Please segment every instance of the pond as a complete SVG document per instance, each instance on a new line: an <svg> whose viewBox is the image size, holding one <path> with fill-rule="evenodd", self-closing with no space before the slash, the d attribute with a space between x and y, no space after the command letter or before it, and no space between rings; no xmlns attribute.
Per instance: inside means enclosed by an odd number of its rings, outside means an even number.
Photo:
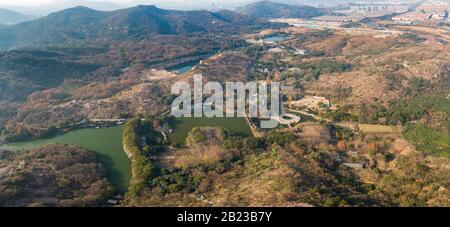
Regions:
<svg viewBox="0 0 450 227"><path fill-rule="evenodd" d="M271 36L270 36L263 38L264 41L269 42L276 42L285 40L287 37L283 35L273 35Z"/></svg>
<svg viewBox="0 0 450 227"><path fill-rule="evenodd" d="M200 63L200 60L196 60L194 61L190 61L182 64L176 65L172 67L167 68L167 70L173 72L181 74L184 74L188 72L194 67Z"/></svg>
<svg viewBox="0 0 450 227"><path fill-rule="evenodd" d="M0 146L2 149L15 151L26 150L36 148L50 144L67 144L74 145L95 151L100 161L107 170L109 180L110 180L118 192L122 193L126 192L128 187L131 176L131 164L122 147L122 138L123 126L116 126L114 127L99 129L81 129L72 131L62 135L47 139L42 139L22 142L5 144Z"/></svg>
<svg viewBox="0 0 450 227"><path fill-rule="evenodd" d="M247 137L252 135L250 128L244 118L209 118L203 117L205 118L182 118L176 119L175 128L174 132L169 136L171 142L184 144L189 132L191 132L193 128L198 127L219 127L227 129L234 132L239 136Z"/></svg>

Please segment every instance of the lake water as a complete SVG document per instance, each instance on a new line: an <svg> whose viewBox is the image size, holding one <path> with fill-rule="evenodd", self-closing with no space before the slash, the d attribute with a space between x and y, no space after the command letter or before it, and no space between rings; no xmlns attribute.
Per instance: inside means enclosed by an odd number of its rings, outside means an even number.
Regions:
<svg viewBox="0 0 450 227"><path fill-rule="evenodd" d="M118 192L123 193L127 191L131 177L131 164L122 147L122 138L123 126L116 126L114 127L99 129L81 129L73 131L47 139L43 139L13 143L0 145L1 149L16 151L32 149L51 144L67 144L74 145L94 151L107 171L109 179L116 188ZM245 136L252 136L251 131L244 118L181 118L176 120L175 132L168 137L172 142L184 143L189 132L196 127L220 127L225 128L234 132L238 135Z"/></svg>
<svg viewBox="0 0 450 227"><path fill-rule="evenodd" d="M122 149L122 138L123 126L116 126L114 127L99 129L85 129L75 130L52 138L29 141L24 142L12 143L0 146L2 149L15 151L32 149L35 148L50 144L67 144L74 145L95 151L100 161L106 169L108 174L109 179L115 187L117 191L122 193L126 192L128 187L131 176L131 165L130 161Z"/></svg>
<svg viewBox="0 0 450 227"><path fill-rule="evenodd" d="M169 139L173 142L180 143L184 144L189 132L191 132L193 128L198 127L218 127L225 128L236 133L237 135L244 136L251 136L252 133L245 119L243 118L179 118L181 119L176 119L177 123L176 122L176 127L174 133L169 136Z"/></svg>
<svg viewBox="0 0 450 227"><path fill-rule="evenodd" d="M182 74L184 74L188 72L194 67L200 63L200 60L194 60L196 61L192 61L185 63L181 64L171 67L168 68L168 71L174 72Z"/></svg>
<svg viewBox="0 0 450 227"><path fill-rule="evenodd" d="M281 35L272 35L274 36L269 36L264 38L263 40L269 42L276 42L285 40L288 37Z"/></svg>

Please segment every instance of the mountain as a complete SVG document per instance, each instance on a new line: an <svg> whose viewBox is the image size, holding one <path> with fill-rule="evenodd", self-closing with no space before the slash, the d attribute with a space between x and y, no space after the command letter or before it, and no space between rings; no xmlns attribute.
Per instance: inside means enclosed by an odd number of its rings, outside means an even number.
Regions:
<svg viewBox="0 0 450 227"><path fill-rule="evenodd" d="M16 24L25 21L31 20L36 18L35 16L25 15L18 12L6 9L0 8L0 24ZM0 27L1 29L1 25Z"/></svg>
<svg viewBox="0 0 450 227"><path fill-rule="evenodd" d="M290 5L276 2L266 1L260 1L246 6L237 8L235 11L242 14L259 18L263 18L267 19L272 18L310 18L323 15L324 13L323 11L317 8L310 6L306 6Z"/></svg>
<svg viewBox="0 0 450 227"><path fill-rule="evenodd" d="M8 27L0 30L0 49L8 48L14 46L27 46L35 44L47 44L56 42L60 42L71 39L81 39L92 33L96 32L96 28L92 26L99 20L104 19L107 15L107 13L83 7L77 7L51 14L48 16L32 21L25 22L17 25Z"/></svg>
<svg viewBox="0 0 450 227"><path fill-rule="evenodd" d="M135 7L108 12L95 10L85 7L76 7L57 12L33 21L27 22L1 29L0 30L0 49L8 49L18 47L24 47L36 45L53 45L71 41L102 40L119 40L140 39L147 38L152 35L169 35L199 33L219 33L223 32L232 33L250 29L273 26L273 24L264 20L259 19L229 11L210 12L205 10L193 11L164 10L151 5L151 6L140 5Z"/></svg>
<svg viewBox="0 0 450 227"><path fill-rule="evenodd" d="M106 1L77 0L54 0L47 3L39 5L39 7L34 6L13 6L15 5L2 6L0 3L0 8L5 8L25 13L25 14L38 15L44 16L54 12L60 11L62 10L79 6L84 6L92 9L106 11L110 11L119 9L127 7L110 2Z"/></svg>
<svg viewBox="0 0 450 227"><path fill-rule="evenodd" d="M116 4L110 1L102 1L82 0L58 0L50 3L39 8L43 8L48 10L51 12L56 12L61 10L75 7L80 6L82 6L97 10L106 11L110 11L125 8L124 6Z"/></svg>

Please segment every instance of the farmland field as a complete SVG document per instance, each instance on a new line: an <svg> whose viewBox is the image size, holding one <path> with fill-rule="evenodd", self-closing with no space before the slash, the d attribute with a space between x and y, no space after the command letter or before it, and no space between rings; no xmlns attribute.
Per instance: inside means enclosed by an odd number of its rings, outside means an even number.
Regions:
<svg viewBox="0 0 450 227"><path fill-rule="evenodd" d="M359 127L360 131L366 134L393 134L397 133L397 130L392 126L379 125L369 124L359 124Z"/></svg>

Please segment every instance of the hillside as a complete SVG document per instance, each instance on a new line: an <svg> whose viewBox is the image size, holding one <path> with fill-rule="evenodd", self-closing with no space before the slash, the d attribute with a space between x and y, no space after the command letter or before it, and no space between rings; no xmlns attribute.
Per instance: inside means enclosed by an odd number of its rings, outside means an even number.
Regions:
<svg viewBox="0 0 450 227"><path fill-rule="evenodd" d="M332 172L324 163L334 164L327 154L315 155L311 151L300 146L298 139L294 134L273 132L263 139L235 137L232 132L207 127L205 128L194 128L186 139L186 147L180 149L161 153L150 162L156 170L151 171L143 181L150 181L143 187L132 187L126 197L124 206L312 206L322 206L335 201L342 204L351 205L371 204L369 197L362 195L365 189L357 183L350 184L351 178L348 170ZM335 191L341 192L336 195ZM342 184L338 179L342 179Z"/></svg>
<svg viewBox="0 0 450 227"><path fill-rule="evenodd" d="M51 145L34 150L15 153L0 151L0 206L96 206L101 205L104 201L113 191L112 187L106 178L106 170L98 163L94 153L77 147L61 145Z"/></svg>
<svg viewBox="0 0 450 227"><path fill-rule="evenodd" d="M262 1L256 3L250 4L244 7L240 7L236 9L236 12L246 15L255 17L268 19L273 18L310 18L320 16L324 14L320 9L314 7L308 6L297 6L279 3L268 1Z"/></svg>
<svg viewBox="0 0 450 227"><path fill-rule="evenodd" d="M157 35L173 35L199 33L234 33L247 30L272 26L273 24L229 11L220 11L215 13L207 11L181 11L160 9L154 6L142 6L107 12L99 11L84 7L76 7L53 13L37 20L24 23L0 30L0 49L7 49L17 47L23 47L35 45L55 45L68 42L91 40L140 40Z"/></svg>
<svg viewBox="0 0 450 227"><path fill-rule="evenodd" d="M18 12L6 9L0 8L0 24L16 24L22 22L34 19L36 18L35 16L25 15ZM1 25L0 26L1 29Z"/></svg>
<svg viewBox="0 0 450 227"><path fill-rule="evenodd" d="M74 123L86 119L98 118L103 119L126 117L130 114L154 114L164 111L167 107L169 99L165 97L170 91L170 87L177 75L163 71L156 71L146 70L138 72L139 69L132 69L123 75L109 79L109 82L95 82L80 86L81 84L73 85L80 87L71 89L70 85L33 93L29 95L27 101L14 113L8 117L9 119L5 124L5 133L12 135L9 139L13 140L44 136L49 129L57 127L75 127ZM7 114L8 106L0 108L5 109L5 114ZM12 106L8 111L14 111Z"/></svg>
<svg viewBox="0 0 450 227"><path fill-rule="evenodd" d="M157 157L145 161L151 168L143 164L136 164L135 169L141 168L143 174L137 187L131 187L129 192L125 197L125 206L170 206L236 206L241 207L254 206L258 207L273 206L289 207L320 206L448 206L448 185L449 175L445 174L449 163L447 159L437 158L425 158L419 154L398 155L387 163L380 160L378 164L366 170L352 170L341 165L341 158L349 158L332 144L322 144L317 147L308 145L302 133L281 131L272 132L261 138L246 138L235 136L230 131L207 127L205 128L194 128L186 139L185 147L164 152L156 152ZM369 175L376 175L377 178L370 182L363 180ZM135 132L143 131L143 126L135 125ZM153 151L159 145L151 144L147 150ZM393 168L388 170L382 168L385 164ZM141 154L146 154L145 148L140 150ZM393 146L386 149L392 152ZM139 146L135 148L139 151Z"/></svg>

